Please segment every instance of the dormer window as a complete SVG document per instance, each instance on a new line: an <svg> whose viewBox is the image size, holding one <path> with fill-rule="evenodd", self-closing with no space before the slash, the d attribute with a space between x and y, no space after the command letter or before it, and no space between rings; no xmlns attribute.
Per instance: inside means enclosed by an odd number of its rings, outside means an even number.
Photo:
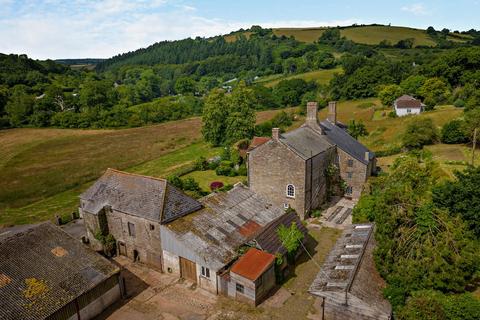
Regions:
<svg viewBox="0 0 480 320"><path fill-rule="evenodd" d="M290 198L295 198L295 186L291 184L288 184L286 190L286 196Z"/></svg>

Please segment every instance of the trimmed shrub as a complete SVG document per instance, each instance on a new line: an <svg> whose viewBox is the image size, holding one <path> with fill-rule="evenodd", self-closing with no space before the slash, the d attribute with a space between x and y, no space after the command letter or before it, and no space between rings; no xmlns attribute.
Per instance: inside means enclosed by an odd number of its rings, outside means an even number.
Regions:
<svg viewBox="0 0 480 320"><path fill-rule="evenodd" d="M210 184L210 188L213 192L214 191L223 187L224 187L224 186L223 182L219 181L215 181Z"/></svg>

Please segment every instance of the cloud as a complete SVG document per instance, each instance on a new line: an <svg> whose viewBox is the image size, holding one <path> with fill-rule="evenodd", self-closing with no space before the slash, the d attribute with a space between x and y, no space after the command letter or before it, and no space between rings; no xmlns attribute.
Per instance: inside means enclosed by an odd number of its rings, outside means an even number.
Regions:
<svg viewBox="0 0 480 320"><path fill-rule="evenodd" d="M428 12L425 6L421 3L417 3L405 6L404 6L400 9L403 11L411 13L417 16L428 15Z"/></svg>
<svg viewBox="0 0 480 320"><path fill-rule="evenodd" d="M15 14L0 13L0 53L24 53L36 59L81 58L107 58L122 53L135 50L163 40L174 40L197 36L206 37L215 36L255 25L267 27L311 27L345 25L362 22L354 19L333 21L297 20L273 21L229 21L202 16L196 8L171 0L158 0L154 1L140 0L105 0L101 1L81 0L73 0L69 2L54 0L32 1L26 0L22 7L15 7Z"/></svg>

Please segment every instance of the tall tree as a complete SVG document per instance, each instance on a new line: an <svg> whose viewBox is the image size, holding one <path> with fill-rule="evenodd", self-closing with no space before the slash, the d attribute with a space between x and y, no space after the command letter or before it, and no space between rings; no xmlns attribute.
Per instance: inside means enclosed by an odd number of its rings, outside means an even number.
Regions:
<svg viewBox="0 0 480 320"><path fill-rule="evenodd" d="M226 123L228 115L228 110L226 106L227 102L227 99L223 90L219 89L215 89L206 97L202 115L202 134L205 140L215 146L219 146L225 141L226 135Z"/></svg>
<svg viewBox="0 0 480 320"><path fill-rule="evenodd" d="M228 100L228 114L226 132L226 143L233 143L241 139L253 137L256 117L255 114L255 106L256 104L252 90L246 87L245 82L241 82L233 91Z"/></svg>

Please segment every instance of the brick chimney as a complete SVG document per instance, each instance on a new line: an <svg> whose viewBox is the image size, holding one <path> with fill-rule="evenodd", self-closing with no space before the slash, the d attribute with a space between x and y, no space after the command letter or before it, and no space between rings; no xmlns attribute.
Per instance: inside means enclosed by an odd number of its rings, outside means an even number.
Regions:
<svg viewBox="0 0 480 320"><path fill-rule="evenodd" d="M337 120L337 114L336 105L336 101L330 101L328 104L328 110L327 121L328 119L331 123L336 124Z"/></svg>
<svg viewBox="0 0 480 320"><path fill-rule="evenodd" d="M280 129L278 128L272 128L272 137L274 141L279 141L280 135Z"/></svg>
<svg viewBox="0 0 480 320"><path fill-rule="evenodd" d="M306 120L304 125L310 127L310 128L319 132L322 133L322 130L318 123L317 113L318 111L318 106L317 102L308 102L307 105L307 113Z"/></svg>

